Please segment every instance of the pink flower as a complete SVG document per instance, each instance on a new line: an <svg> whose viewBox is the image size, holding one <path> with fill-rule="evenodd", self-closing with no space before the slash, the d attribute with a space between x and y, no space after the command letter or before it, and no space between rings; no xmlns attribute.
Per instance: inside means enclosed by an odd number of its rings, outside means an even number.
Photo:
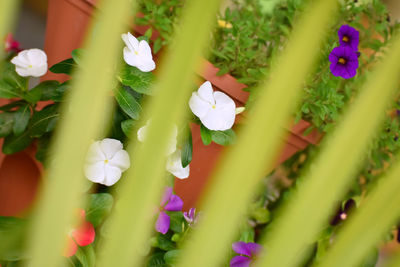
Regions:
<svg viewBox="0 0 400 267"><path fill-rule="evenodd" d="M78 246L86 246L90 244L94 241L95 237L95 231L93 225L85 219L85 212L82 208L79 211L80 219L80 223L75 227L77 228L72 228L67 237L67 246L65 252L64 250L64 255L65 257L69 257L73 256L77 252Z"/></svg>
<svg viewBox="0 0 400 267"><path fill-rule="evenodd" d="M20 43L14 39L12 34L10 33L9 33L6 38L5 43L5 48L6 52L15 52L17 53L21 51Z"/></svg>

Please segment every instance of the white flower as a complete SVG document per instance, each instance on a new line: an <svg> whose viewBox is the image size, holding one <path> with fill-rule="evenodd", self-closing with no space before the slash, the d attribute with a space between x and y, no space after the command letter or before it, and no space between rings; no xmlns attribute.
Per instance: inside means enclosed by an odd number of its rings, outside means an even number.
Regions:
<svg viewBox="0 0 400 267"><path fill-rule="evenodd" d="M235 119L235 111L236 107L234 101L230 97L225 94L221 92L213 92L213 90L210 82L207 81L201 85L197 92L193 92L191 97L189 101L189 105L192 111L201 121L203 125L207 128L211 130L219 130L221 131L229 129L233 126Z"/></svg>
<svg viewBox="0 0 400 267"><path fill-rule="evenodd" d="M177 140L178 130L176 125L175 124L172 130L171 137L166 150L165 155L167 156L175 152L177 144ZM151 120L147 121L146 125L140 128L137 133L138 140L141 142L144 142L146 138L148 126L150 122L150 121Z"/></svg>
<svg viewBox="0 0 400 267"><path fill-rule="evenodd" d="M126 45L123 50L124 60L128 65L136 67L140 70L144 72L149 72L155 69L155 63L153 60L150 45L144 40L138 41L132 34L128 32L127 34L122 34L122 38Z"/></svg>
<svg viewBox="0 0 400 267"><path fill-rule="evenodd" d="M47 71L47 57L45 52L39 49L30 49L28 50L24 50L18 53L18 55L14 57L11 61L16 67L16 71L20 76L27 77L27 76L40 77L44 75Z"/></svg>
<svg viewBox="0 0 400 267"><path fill-rule="evenodd" d="M91 181L95 183L99 183L108 186L115 184L120 178L122 173L130 167L130 159L128 153L123 149L123 145L119 140L106 138L100 141L94 142L90 147L87 155L86 162L84 170L86 177Z"/></svg>
<svg viewBox="0 0 400 267"><path fill-rule="evenodd" d="M179 179L184 179L189 177L189 175L190 169L188 164L185 168L183 168L181 158L181 150L179 149L172 154L167 158L166 168L168 172L169 172Z"/></svg>

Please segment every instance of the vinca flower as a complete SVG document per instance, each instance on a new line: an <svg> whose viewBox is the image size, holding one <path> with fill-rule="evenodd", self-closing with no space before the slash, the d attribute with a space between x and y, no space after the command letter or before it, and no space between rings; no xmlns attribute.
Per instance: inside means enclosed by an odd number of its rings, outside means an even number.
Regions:
<svg viewBox="0 0 400 267"><path fill-rule="evenodd" d="M194 208L190 208L188 212L183 212L183 215L188 224L192 227L198 222L200 213L196 213L196 209Z"/></svg>
<svg viewBox="0 0 400 267"><path fill-rule="evenodd" d="M339 76L343 78L348 79L353 77L357 74L357 69L359 65L357 52L349 48L344 46L340 46L333 49L329 56L329 61L331 62L330 69L334 76Z"/></svg>
<svg viewBox="0 0 400 267"><path fill-rule="evenodd" d="M16 67L16 72L21 76L25 77L29 76L36 77L40 77L44 75L47 71L47 56L45 52L39 49L30 49L28 50L24 50L18 53L18 55L14 57L11 61Z"/></svg>
<svg viewBox="0 0 400 267"><path fill-rule="evenodd" d="M72 228L68 234L67 239L67 247L65 252L64 250L64 255L65 257L69 257L73 256L77 252L78 246L86 246L90 244L94 241L95 237L95 231L93 225L85 219L85 211L81 209L79 210L80 220L80 221L78 225L74 228Z"/></svg>
<svg viewBox="0 0 400 267"><path fill-rule="evenodd" d="M172 130L171 137L166 150L165 154L166 156L170 155L176 151L177 141L178 130L176 125L174 125ZM146 125L140 128L137 133L137 137L140 142L144 142L146 138L148 126L151 121L150 119L149 121L147 121Z"/></svg>
<svg viewBox="0 0 400 267"><path fill-rule="evenodd" d="M207 81L201 85L197 92L193 92L191 97L189 101L189 106L192 111L201 121L204 126L208 129L218 131L222 131L230 129L233 125L235 120L235 116L236 106L233 100L227 95L221 92L213 92L211 82Z"/></svg>
<svg viewBox="0 0 400 267"><path fill-rule="evenodd" d="M122 173L130 167L130 159L128 153L123 149L123 145L119 140L106 138L101 141L97 141L92 144L89 149L86 160L85 169L84 169L86 177L91 181L95 183L103 184L107 186L111 186L117 182L120 178Z"/></svg>
<svg viewBox="0 0 400 267"><path fill-rule="evenodd" d="M252 262L260 251L262 247L262 246L256 243L246 243L241 241L239 242L233 243L232 248L239 255L232 258L230 262L230 267L249 267Z"/></svg>
<svg viewBox="0 0 400 267"><path fill-rule="evenodd" d="M359 32L355 29L352 27L348 25L342 25L339 30L338 33L340 46L342 46L350 48L355 51L359 50L358 49L359 41Z"/></svg>
<svg viewBox="0 0 400 267"><path fill-rule="evenodd" d="M161 203L159 209L159 214L158 219L157 219L155 228L157 232L164 234L168 232L170 225L170 218L168 214L164 211L181 211L183 206L183 202L179 196L173 194L172 191L173 191L172 187L167 187L161 200Z"/></svg>
<svg viewBox="0 0 400 267"><path fill-rule="evenodd" d="M167 171L174 175L176 177L180 179L185 179L189 177L190 168L188 164L186 167L182 167L181 151L182 150L178 149L167 158L166 167Z"/></svg>
<svg viewBox="0 0 400 267"><path fill-rule="evenodd" d="M143 40L139 41L129 32L126 34L122 34L122 38L126 45L123 50L123 54L125 62L129 65L137 68L143 72L149 72L155 69L155 63L152 56L151 49L147 41Z"/></svg>

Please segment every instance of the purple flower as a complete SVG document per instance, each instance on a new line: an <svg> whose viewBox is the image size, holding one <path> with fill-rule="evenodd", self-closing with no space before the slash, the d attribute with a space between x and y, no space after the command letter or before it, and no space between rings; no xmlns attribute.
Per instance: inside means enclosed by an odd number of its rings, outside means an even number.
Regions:
<svg viewBox="0 0 400 267"><path fill-rule="evenodd" d="M234 256L230 262L230 267L249 267L251 263L255 258L257 254L261 251L262 246L258 244L254 243L246 243L241 241L232 244L232 248L235 252L239 254L239 256Z"/></svg>
<svg viewBox="0 0 400 267"><path fill-rule="evenodd" d="M172 187L167 187L163 196L161 200L160 208L160 212L155 226L156 230L157 231L165 235L168 231L170 226L170 218L168 214L164 211L181 211L183 206L183 202L179 196L175 195L172 194Z"/></svg>
<svg viewBox="0 0 400 267"><path fill-rule="evenodd" d="M351 49L344 46L340 46L333 49L329 56L329 61L331 62L330 69L334 76L339 76L346 79L354 77L356 75L359 64L358 59L357 52Z"/></svg>
<svg viewBox="0 0 400 267"><path fill-rule="evenodd" d="M340 46L342 46L350 48L355 51L359 50L358 49L359 39L359 32L355 29L352 27L348 25L342 25L339 30L338 33L339 38Z"/></svg>
<svg viewBox="0 0 400 267"><path fill-rule="evenodd" d="M199 218L200 213L197 213L196 215L196 209L194 208L190 208L188 212L184 212L183 215L185 219L189 225L190 226L192 226L197 223L197 222Z"/></svg>

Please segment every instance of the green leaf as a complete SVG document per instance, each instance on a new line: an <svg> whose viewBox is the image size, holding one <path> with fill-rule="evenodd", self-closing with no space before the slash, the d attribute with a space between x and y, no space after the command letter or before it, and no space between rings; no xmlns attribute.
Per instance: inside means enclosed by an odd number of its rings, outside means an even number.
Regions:
<svg viewBox="0 0 400 267"><path fill-rule="evenodd" d="M97 194L91 194L89 198L88 204L86 210L86 220L92 223L94 227L96 227L101 224L104 219L111 210L111 209L113 205L113 198L111 194L105 193L99 193Z"/></svg>
<svg viewBox="0 0 400 267"><path fill-rule="evenodd" d="M74 49L71 54L72 55L72 59L79 65L81 61L82 57L85 52L83 49Z"/></svg>
<svg viewBox="0 0 400 267"><path fill-rule="evenodd" d="M176 263L179 258L181 251L179 250L173 250L166 252L164 255L164 261L168 264L172 266Z"/></svg>
<svg viewBox="0 0 400 267"><path fill-rule="evenodd" d="M120 87L116 90L115 95L115 97L117 101L117 102L121 108L127 115L133 119L138 120L140 115L141 110L141 106L140 105L134 97L128 92L127 92L125 88Z"/></svg>
<svg viewBox="0 0 400 267"><path fill-rule="evenodd" d="M6 217L0 216L0 235L1 239L0 246L0 260L9 261L15 261L23 259L25 257L24 252L25 254L24 245L24 238L26 230L26 225L27 225L25 220L13 217Z"/></svg>
<svg viewBox="0 0 400 267"><path fill-rule="evenodd" d="M7 61L3 63L0 76L0 97L5 98L21 97L23 90L24 92L27 88L27 78L19 76L16 72L15 69L15 65Z"/></svg>
<svg viewBox="0 0 400 267"><path fill-rule="evenodd" d="M184 218L182 212L168 212L168 214L170 217L170 230L174 231L172 232L181 233L183 230L183 224Z"/></svg>
<svg viewBox="0 0 400 267"><path fill-rule="evenodd" d="M13 131L15 136L17 136L24 132L28 125L31 113L31 110L29 105L27 104L25 105L20 107L14 114L14 120Z"/></svg>
<svg viewBox="0 0 400 267"><path fill-rule="evenodd" d="M136 121L132 119L129 119L121 122L121 126L122 130L127 137L130 137L133 130L136 124Z"/></svg>
<svg viewBox="0 0 400 267"><path fill-rule="evenodd" d="M235 132L231 129L223 131L213 131L211 132L212 138L213 141L218 144L225 146L229 145L235 142L236 136Z"/></svg>
<svg viewBox="0 0 400 267"><path fill-rule="evenodd" d="M33 137L39 137L48 132L52 131L54 128L59 117L58 109L58 105L54 104L46 106L44 109L40 110L42 111L35 112L33 116L32 117L31 122L29 126L30 130L30 136Z"/></svg>
<svg viewBox="0 0 400 267"><path fill-rule="evenodd" d="M22 106L26 104L26 101L22 100L17 100L19 101L14 101L8 104L1 106L0 109L1 111L5 111L7 112L12 110L16 107L18 107Z"/></svg>
<svg viewBox="0 0 400 267"><path fill-rule="evenodd" d="M269 211L265 208L261 207L259 207L252 211L251 215L257 222L262 224L263 223L267 223L270 219L270 215Z"/></svg>
<svg viewBox="0 0 400 267"><path fill-rule="evenodd" d="M32 91L31 89L30 91L24 92L24 94L22 96L23 99L30 103L35 104L40 100L41 96L41 91L37 90Z"/></svg>
<svg viewBox="0 0 400 267"><path fill-rule="evenodd" d="M167 266L164 260L164 253L162 252L157 252L150 257L149 261L148 261L146 266L149 267L167 267Z"/></svg>
<svg viewBox="0 0 400 267"><path fill-rule="evenodd" d="M49 134L48 134L41 136L38 140L36 144L37 148L37 151L35 155L35 158L39 161L45 165L48 157L49 148L51 139Z"/></svg>
<svg viewBox="0 0 400 267"><path fill-rule="evenodd" d="M0 98L5 98L9 99L11 98L20 97L22 93L22 91L17 87L15 87L11 85L5 81L4 80L0 80Z"/></svg>
<svg viewBox="0 0 400 267"><path fill-rule="evenodd" d="M49 69L51 72L59 74L71 74L72 69L76 66L74 60L71 58L69 58L54 65Z"/></svg>
<svg viewBox="0 0 400 267"><path fill-rule="evenodd" d="M207 146L207 145L211 144L212 140L212 132L207 128L203 125L201 123L200 134L201 132L201 137L203 144Z"/></svg>
<svg viewBox="0 0 400 267"><path fill-rule="evenodd" d="M58 81L54 81L50 80L52 81L45 81L41 83L35 87L30 90L29 93L37 95L41 96L40 97L39 99L43 101L52 100L59 100L59 95L58 88L60 87L60 83Z"/></svg>
<svg viewBox="0 0 400 267"><path fill-rule="evenodd" d="M29 131L25 131L25 132L18 136L12 135L7 136L4 140L2 150L4 154L12 154L23 150L28 147L31 143L32 139L29 135Z"/></svg>
<svg viewBox="0 0 400 267"><path fill-rule="evenodd" d="M136 68L137 67L132 67L127 65L123 69L121 73L120 80L122 84L128 86L134 90L135 91L142 94L151 95L155 93L151 90L151 86L154 79L154 77L153 73L149 72L143 72Z"/></svg>
<svg viewBox="0 0 400 267"><path fill-rule="evenodd" d="M83 247L81 247L79 246L77 251L75 255L76 257L82 265L82 267L94 267L96 258L95 252L92 245L91 244Z"/></svg>
<svg viewBox="0 0 400 267"><path fill-rule="evenodd" d="M156 246L161 249L167 251L175 249L175 245L167 236L169 235L164 235L160 233L158 233L156 238L157 238Z"/></svg>
<svg viewBox="0 0 400 267"><path fill-rule="evenodd" d="M253 228L246 222L243 228L244 229L241 229L240 241L247 242L245 243L254 242L255 236L255 232Z"/></svg>
<svg viewBox="0 0 400 267"><path fill-rule="evenodd" d="M14 118L14 113L6 112L2 112L4 113L0 113L0 137L4 137L12 133L14 121L15 117Z"/></svg>
<svg viewBox="0 0 400 267"><path fill-rule="evenodd" d="M190 127L187 132L188 132L187 136L184 141L182 147L181 159L182 163L182 167L184 168L188 165L189 165L192 160L193 149L192 140L192 135L190 129Z"/></svg>

